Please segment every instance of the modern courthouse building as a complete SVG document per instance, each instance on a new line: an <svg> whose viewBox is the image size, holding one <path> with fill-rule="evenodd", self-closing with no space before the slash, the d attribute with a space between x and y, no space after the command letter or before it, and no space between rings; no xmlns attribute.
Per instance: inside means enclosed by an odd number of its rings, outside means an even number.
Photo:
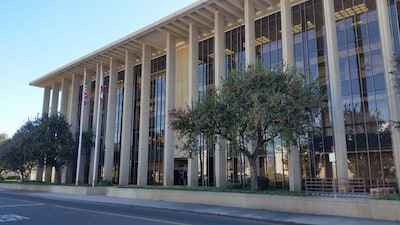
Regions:
<svg viewBox="0 0 400 225"><path fill-rule="evenodd" d="M391 125L391 121L400 121L399 101L393 73L395 69L394 55L400 52L399 25L400 1L396 0L200 0L187 7L34 80L30 84L44 89L43 115L60 113L65 116L73 132L78 134L81 124L84 131L100 129L101 133L98 144L99 154L95 157L95 147L90 151L82 151L79 178L81 182L108 180L119 184L156 185L169 185L173 184L223 186L233 183L239 183L249 176L248 163L243 155L232 155L222 145L206 143L200 139L198 144L199 152L192 159L176 147L180 142L168 125L168 109L185 107L201 99L206 91L218 88L230 71L260 61L266 66L275 67L283 64L295 66L299 72L304 72L309 79L316 79L328 96L327 105L315 122L317 131L299 139L299 149L290 151L278 140L266 147L264 155L258 160L259 176L269 177L269 187L297 189L303 188L307 179L335 178L344 182L354 179L363 180L368 187L382 183L399 188L400 181L400 133ZM98 99L101 76L104 76L104 97L101 104ZM71 183L75 175L72 171L64 180ZM87 95L87 104L82 104L82 95ZM92 169L95 164L97 169L94 179ZM71 165L73 172L77 165Z"/></svg>

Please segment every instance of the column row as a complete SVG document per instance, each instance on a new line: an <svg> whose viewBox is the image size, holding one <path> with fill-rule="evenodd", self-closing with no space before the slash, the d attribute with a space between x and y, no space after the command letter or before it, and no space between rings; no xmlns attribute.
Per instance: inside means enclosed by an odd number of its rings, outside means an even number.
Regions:
<svg viewBox="0 0 400 225"><path fill-rule="evenodd" d="M150 90L151 72L150 68L151 56L151 47L143 43L141 56L142 62L141 100L138 167L137 185L146 185L148 176L148 157ZM133 67L134 57L132 53L126 51L125 60L124 99L120 165L119 174L119 185L128 184L130 163L132 130L134 87ZM342 105L342 98L338 52L335 13L333 1L329 0L323 0L324 20L326 36L329 79L332 105L338 106ZM398 120L398 104L395 91L391 85L393 77L389 74L393 69L390 63L393 52L392 42L387 34L390 33L390 24L387 5L386 1L376 0L377 11L385 65L385 72L390 114L390 120ZM105 138L104 179L111 180L114 155L114 142L116 111L116 91L118 71L116 59L110 58L109 86ZM343 112L341 107L332 107L334 150L336 150L337 170L337 177L341 180L347 180L348 176L347 153ZM214 64L215 86L217 91L225 75L225 17L217 10L214 15L215 60ZM188 54L189 58L188 73L189 101L198 101L198 53L199 31L195 24L189 24ZM81 78L77 75L73 75L72 80L62 79L62 92L60 108L60 113L66 116L73 130L77 130L77 123L73 116L77 114L78 91ZM288 66L294 66L293 33L292 11L289 0L281 0L282 58ZM166 111L164 115L168 115L168 110L175 106L175 89L176 43L175 38L167 33L166 46L167 63L166 76ZM244 13L246 64L255 64L255 29L254 25L255 17L254 0L244 0ZM174 153L174 132L169 129L168 122L168 116L166 116L165 125L164 168L164 185L173 185ZM226 152L222 140L217 141L215 157L215 173L217 186L224 186L226 178ZM50 112L51 116L57 113L60 88L60 84L54 82L52 87L45 87L42 115L46 115ZM290 183L292 190L300 189L301 175L298 168L300 164L299 151L289 156ZM198 161L196 154L193 158L188 158L188 185L197 185ZM392 138L395 166L400 169L400 134L392 129ZM86 110L81 120L84 125L84 130L88 130L89 110ZM400 184L400 173L397 173L397 183ZM96 71L96 80L99 80L99 71ZM102 109L97 109L97 104L95 104L95 112ZM96 96L98 92L98 85L96 85ZM86 82L91 82L91 75ZM91 158L91 166L93 161L98 159ZM45 180L49 179L46 174ZM96 112L94 118L96 122Z"/></svg>

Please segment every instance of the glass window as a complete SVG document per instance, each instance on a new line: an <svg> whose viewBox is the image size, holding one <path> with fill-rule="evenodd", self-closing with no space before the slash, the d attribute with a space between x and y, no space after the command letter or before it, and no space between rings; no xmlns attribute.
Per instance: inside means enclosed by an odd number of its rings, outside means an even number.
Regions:
<svg viewBox="0 0 400 225"><path fill-rule="evenodd" d="M383 74L379 74L375 76L374 77L375 89L376 91L385 90L385 81L384 76Z"/></svg>

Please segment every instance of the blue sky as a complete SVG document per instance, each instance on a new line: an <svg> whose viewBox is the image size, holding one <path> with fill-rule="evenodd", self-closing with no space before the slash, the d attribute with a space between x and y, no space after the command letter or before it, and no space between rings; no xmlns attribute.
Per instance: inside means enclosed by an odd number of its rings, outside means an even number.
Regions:
<svg viewBox="0 0 400 225"><path fill-rule="evenodd" d="M197 1L195 0L151 0L147 1L131 0L70 0L66 1L42 0L6 0L0 2L0 133L5 133L10 137L29 119L33 119L41 113L43 98L43 88L29 86L29 82L95 50L165 17Z"/></svg>

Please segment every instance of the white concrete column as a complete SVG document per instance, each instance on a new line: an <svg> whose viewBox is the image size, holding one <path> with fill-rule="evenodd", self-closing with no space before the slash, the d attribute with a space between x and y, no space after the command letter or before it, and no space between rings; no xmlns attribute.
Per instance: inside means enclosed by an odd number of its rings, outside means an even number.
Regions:
<svg viewBox="0 0 400 225"><path fill-rule="evenodd" d="M174 152L175 146L174 142L175 134L173 130L169 126L169 111L175 107L175 78L176 52L176 42L175 37L167 33L167 40L166 63L166 80L165 115L165 141L164 145L163 172L163 185L165 186L174 185Z"/></svg>
<svg viewBox="0 0 400 225"><path fill-rule="evenodd" d="M246 68L247 66L248 65L254 64L256 63L255 44L255 20L254 22L255 17L254 0L245 0L244 2L244 6L245 32L245 44L246 64Z"/></svg>
<svg viewBox="0 0 400 225"><path fill-rule="evenodd" d="M393 42L391 38L391 30L388 11L388 6L386 1L380 0L376 0L378 19L379 23L379 27L381 42L381 46L385 71L385 78L387 95L389 107L389 117L391 121L400 121L400 115L399 104L397 96L397 91L394 85L396 83L395 76L390 72L395 71L395 66L393 62L394 52L394 46ZM396 174L397 184L400 190L400 132L393 126L391 126L391 135L393 156Z"/></svg>
<svg viewBox="0 0 400 225"><path fill-rule="evenodd" d="M47 183L51 183L52 173L52 168L51 166L47 166L46 164L44 171L44 182Z"/></svg>
<svg viewBox="0 0 400 225"><path fill-rule="evenodd" d="M50 98L51 88L49 87L45 87L44 90L43 102L42 111L42 117L50 115L49 114Z"/></svg>
<svg viewBox="0 0 400 225"><path fill-rule="evenodd" d="M61 98L60 113L69 124L68 113L68 106L70 98L71 93L70 92L71 81L65 78L63 78L61 84ZM72 179L72 169L71 165L64 165L61 169L61 183L63 184L67 183L71 183ZM75 132L76 131L72 132L73 136L74 139L75 137Z"/></svg>
<svg viewBox="0 0 400 225"><path fill-rule="evenodd" d="M36 168L36 181L38 182L42 182L43 180L43 164L39 164L39 162Z"/></svg>
<svg viewBox="0 0 400 225"><path fill-rule="evenodd" d="M336 24L334 10L334 5L332 0L323 0L325 25L327 44L327 53L329 65L329 76L331 96L331 102L334 107L332 109L332 119L334 138L334 146L336 153L337 177L340 182L347 182L348 178L348 173L347 150L345 135L344 118L342 107L343 104L342 97L338 52L337 37Z"/></svg>
<svg viewBox="0 0 400 225"><path fill-rule="evenodd" d="M79 99L79 93L81 77L77 74L73 74L72 77L72 81L70 104L68 115L69 115L68 119L68 123L69 123L71 127L71 131L73 135L73 138L76 138L76 135L78 131L78 119Z"/></svg>
<svg viewBox="0 0 400 225"><path fill-rule="evenodd" d="M70 126L70 130L73 136L74 140L78 141L77 140L78 124L78 114L79 94L79 90L80 78L77 74L72 74L71 90L69 96L69 106L67 110L68 112L68 116L66 119L68 123ZM70 164L63 167L61 178L61 183L72 183L73 177L73 164ZM63 90L64 88L64 83L63 85Z"/></svg>
<svg viewBox="0 0 400 225"><path fill-rule="evenodd" d="M58 111L58 102L59 98L60 86L59 84L54 82L53 85L52 91L51 108L51 116L56 115L57 115Z"/></svg>
<svg viewBox="0 0 400 225"><path fill-rule="evenodd" d="M198 36L199 34L198 29L194 24L189 24L189 85L189 94L188 105L192 105L198 101L198 63L199 51ZM188 186L198 186L198 153L192 155L192 158L188 158L188 169L187 173L188 177Z"/></svg>
<svg viewBox="0 0 400 225"><path fill-rule="evenodd" d="M149 110L150 104L151 72L151 50L150 46L143 44L142 55L142 67L141 90L141 98L140 121L139 143L138 162L138 180L137 184L140 186L147 185L148 167L148 161L149 139Z"/></svg>
<svg viewBox="0 0 400 225"><path fill-rule="evenodd" d="M282 52L283 60L285 64L286 68L290 70L291 67L295 66L294 57L294 46L293 27L292 12L290 2L289 0L281 0L281 18L282 40ZM291 145L289 148L289 153L288 158L289 162L289 189L292 191L301 191L301 184L302 180L301 175L301 161L299 149L297 145Z"/></svg>
<svg viewBox="0 0 400 225"><path fill-rule="evenodd" d="M49 87L45 87L44 90L43 102L42 111L42 118L47 117L49 114L50 98L51 88ZM41 182L43 178L43 170L44 162L39 162L36 169L36 181Z"/></svg>
<svg viewBox="0 0 400 225"><path fill-rule="evenodd" d="M70 92L69 92L71 81L65 78L62 78L61 100L60 109L60 115L64 117L64 118L68 123L68 106L69 96ZM66 183L67 177L68 165L65 165L60 168L60 173L61 183Z"/></svg>
<svg viewBox="0 0 400 225"><path fill-rule="evenodd" d="M96 68L96 80L95 91L94 96L95 94L94 101L93 119L92 130L94 135L96 135L97 124L96 124L99 107L99 91L100 85L99 87L100 81L100 63L97 63ZM89 170L88 183L91 184L92 184L93 176L93 171L95 150L94 147L92 147L90 153L90 161Z"/></svg>
<svg viewBox="0 0 400 225"><path fill-rule="evenodd" d="M124 87L122 125L121 149L120 158L119 181L119 185L125 185L129 183L129 172L130 164L129 166L131 152L132 124L133 114L132 110L133 106L134 92L135 94L134 87L135 89L134 83L133 64L134 58L132 53L126 51L125 58L125 66Z"/></svg>
<svg viewBox="0 0 400 225"><path fill-rule="evenodd" d="M282 40L282 54L283 60L286 65L290 67L295 66L294 57L294 44L293 29L293 25L292 12L290 2L289 0L281 0L281 18Z"/></svg>
<svg viewBox="0 0 400 225"><path fill-rule="evenodd" d="M56 116L58 112L58 102L59 98L60 86L59 84L54 82L53 85L51 101L51 108L50 112L51 116ZM44 181L49 184L52 180L52 167L46 165L44 177Z"/></svg>
<svg viewBox="0 0 400 225"><path fill-rule="evenodd" d="M114 160L115 129L116 123L116 107L117 89L118 73L117 62L114 58L110 58L110 71L108 89L108 95L107 116L106 120L105 143L104 166L104 180L112 181L112 171Z"/></svg>
<svg viewBox="0 0 400 225"><path fill-rule="evenodd" d="M214 16L214 31L215 29L214 47L215 59L214 57L215 80L215 88L218 93L222 85L222 83L225 78L225 52L224 54L225 46L225 34L224 17L221 13L217 11ZM227 171L226 172L227 162L225 145L225 141L218 135L215 145L215 181L217 187L223 187L226 185Z"/></svg>
<svg viewBox="0 0 400 225"><path fill-rule="evenodd" d="M61 97L60 112L60 113L65 119L67 121L68 112L68 108L69 92L71 81L65 78L63 78L62 81L62 89L61 93L62 93Z"/></svg>
<svg viewBox="0 0 400 225"><path fill-rule="evenodd" d="M301 191L302 180L301 173L301 158L298 145L290 145L289 150L288 158L288 162L289 186L290 191Z"/></svg>

